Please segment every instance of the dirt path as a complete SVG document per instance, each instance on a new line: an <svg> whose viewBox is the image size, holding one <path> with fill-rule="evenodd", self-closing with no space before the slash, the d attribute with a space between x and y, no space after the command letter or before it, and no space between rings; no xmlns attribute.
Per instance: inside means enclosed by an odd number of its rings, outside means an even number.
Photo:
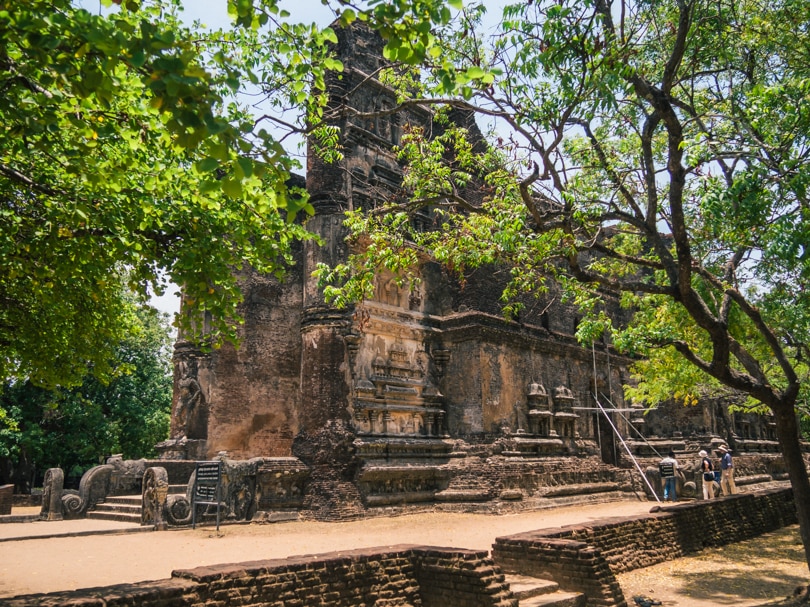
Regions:
<svg viewBox="0 0 810 607"><path fill-rule="evenodd" d="M627 516L649 512L652 503L629 501L564 508L503 516L435 513L337 523L290 522L261 525L221 526L219 535L210 527L177 531L23 540L0 543L0 597L168 578L173 569L328 552L346 549L400 544L404 543L489 550L496 537L541 528L554 527L612 516ZM60 523L25 523L13 526L30 525L63 526L84 521L67 521ZM0 536L5 532L1 525Z"/></svg>
<svg viewBox="0 0 810 607"><path fill-rule="evenodd" d="M548 528L614 516L629 516L649 512L650 502L619 502L499 516L437 513L339 523L296 522L221 527L219 535L210 527L190 530L23 540L0 542L0 597L168 578L173 569L334 551L344 549L408 543L489 550L496 537L535 529ZM619 576L630 607L633 595L645 594L663 602L663 607L748 607L789 595L795 587L810 580L796 526L746 542ZM49 529L88 521L66 521L62 523L36 523L0 525L0 538L24 533L10 528L30 525L50 525Z"/></svg>

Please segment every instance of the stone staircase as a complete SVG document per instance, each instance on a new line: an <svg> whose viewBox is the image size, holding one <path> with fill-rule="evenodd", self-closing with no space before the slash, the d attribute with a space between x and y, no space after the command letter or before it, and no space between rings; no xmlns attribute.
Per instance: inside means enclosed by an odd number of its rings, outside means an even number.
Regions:
<svg viewBox="0 0 810 607"><path fill-rule="evenodd" d="M108 520L140 524L142 512L142 497L139 493L138 495L120 496L108 496L102 501L97 503L95 507L87 512L87 519ZM170 485L169 490L169 494L185 494L186 490L186 485Z"/></svg>
<svg viewBox="0 0 810 607"><path fill-rule="evenodd" d="M559 589L559 585L555 582L527 576L508 573L505 577L514 596L518 599L520 607L584 607L586 603L586 598L584 594L576 592L567 592Z"/></svg>

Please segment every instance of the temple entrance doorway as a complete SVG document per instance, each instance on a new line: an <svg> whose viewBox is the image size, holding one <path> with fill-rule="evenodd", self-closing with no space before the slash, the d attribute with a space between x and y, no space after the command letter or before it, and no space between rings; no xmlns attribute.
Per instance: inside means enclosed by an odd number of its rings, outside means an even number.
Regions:
<svg viewBox="0 0 810 607"><path fill-rule="evenodd" d="M611 412L606 412L610 419L610 423L605 418L604 414L598 412L594 414L593 424L598 433L598 440L600 448L600 455L603 462L610 465L617 466L619 461L616 445L616 438L612 428L611 423L615 426L615 421Z"/></svg>

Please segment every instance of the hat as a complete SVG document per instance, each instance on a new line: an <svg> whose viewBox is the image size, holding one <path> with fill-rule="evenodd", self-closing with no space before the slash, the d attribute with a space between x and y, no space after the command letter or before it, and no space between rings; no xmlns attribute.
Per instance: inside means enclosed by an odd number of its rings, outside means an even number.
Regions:
<svg viewBox="0 0 810 607"><path fill-rule="evenodd" d="M724 453L728 452L729 451L727 447L725 445L721 445L718 449L720 451Z"/></svg>
<svg viewBox="0 0 810 607"><path fill-rule="evenodd" d="M705 450L701 450L698 455L701 457L707 457L708 454L707 453Z"/></svg>

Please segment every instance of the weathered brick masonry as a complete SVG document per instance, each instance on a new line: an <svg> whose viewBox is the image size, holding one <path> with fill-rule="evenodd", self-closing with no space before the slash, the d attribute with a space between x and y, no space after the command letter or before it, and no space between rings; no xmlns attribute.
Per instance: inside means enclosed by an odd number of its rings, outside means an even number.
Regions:
<svg viewBox="0 0 810 607"><path fill-rule="evenodd" d="M791 489L775 489L727 497L721 500L692 502L668 506L641 518L611 518L550 530L540 530L497 539L492 552L493 558L503 571L555 580L562 589L586 593L588 606L622 606L627 605L614 575L681 557L705 549L745 540L797 522Z"/></svg>
<svg viewBox="0 0 810 607"><path fill-rule="evenodd" d="M586 524L530 532L496 539L491 558L485 551L403 545L173 571L172 579L58 593L22 596L0 601L1 606L143 607L316 607L517 607L518 603L506 583L503 573L517 573L556 581L563 590L585 593L588 606L627 606L614 575L680 557L707 548L741 541L797 522L791 489L772 489L710 501L702 501L673 505L639 518L608 518Z"/></svg>
<svg viewBox="0 0 810 607"><path fill-rule="evenodd" d="M110 607L237 607L448 607L517 607L518 603L505 583L504 577L485 551L402 545L390 547L366 549L274 560L258 561L174 571L171 579L59 593L22 596L0 601L0 605L11 607L31 606Z"/></svg>

